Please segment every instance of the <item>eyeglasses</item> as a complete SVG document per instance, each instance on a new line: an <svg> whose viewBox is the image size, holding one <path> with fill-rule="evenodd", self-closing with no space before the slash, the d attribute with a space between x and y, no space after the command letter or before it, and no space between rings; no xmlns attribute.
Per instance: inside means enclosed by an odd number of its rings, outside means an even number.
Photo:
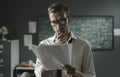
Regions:
<svg viewBox="0 0 120 77"><path fill-rule="evenodd" d="M61 25L65 25L67 21L67 18L63 18L65 19L61 19L56 21L50 21L50 24L54 27L58 25L58 24Z"/></svg>

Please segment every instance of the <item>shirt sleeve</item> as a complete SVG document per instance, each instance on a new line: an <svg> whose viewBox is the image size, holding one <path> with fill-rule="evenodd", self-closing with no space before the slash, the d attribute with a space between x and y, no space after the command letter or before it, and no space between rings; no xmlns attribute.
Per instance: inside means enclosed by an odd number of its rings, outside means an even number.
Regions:
<svg viewBox="0 0 120 77"><path fill-rule="evenodd" d="M41 74L43 66L41 61L37 58L36 61L35 68L34 72L36 77L42 77ZM43 42L40 42L39 45L40 47L40 44Z"/></svg>
<svg viewBox="0 0 120 77"><path fill-rule="evenodd" d="M43 66L40 60L37 58L36 61L34 73L35 73L36 77L42 77L41 74L41 73Z"/></svg>
<svg viewBox="0 0 120 77"><path fill-rule="evenodd" d="M83 56L83 61L82 59L83 63L82 66L84 67L82 68L84 73L85 75L86 73L87 77L96 77L95 68L94 68L93 55L90 44L88 43L86 43L84 47Z"/></svg>

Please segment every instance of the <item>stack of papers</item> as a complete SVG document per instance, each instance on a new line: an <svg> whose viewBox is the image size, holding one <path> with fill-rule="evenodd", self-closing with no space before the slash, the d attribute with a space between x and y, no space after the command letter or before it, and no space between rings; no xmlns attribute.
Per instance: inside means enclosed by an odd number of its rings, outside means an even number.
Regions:
<svg viewBox="0 0 120 77"><path fill-rule="evenodd" d="M59 45L44 45L36 46L34 45L33 44L32 49L33 52L42 63L45 69L50 70L61 69L61 64L71 64L71 58L72 48L72 44L63 44Z"/></svg>

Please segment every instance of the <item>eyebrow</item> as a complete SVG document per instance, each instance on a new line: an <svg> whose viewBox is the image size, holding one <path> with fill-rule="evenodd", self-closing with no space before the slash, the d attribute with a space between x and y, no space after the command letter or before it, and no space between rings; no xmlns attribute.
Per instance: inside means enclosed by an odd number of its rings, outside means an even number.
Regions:
<svg viewBox="0 0 120 77"><path fill-rule="evenodd" d="M63 19L56 20L54 21L66 20L66 18L61 18ZM55 20L51 21L51 22L55 22L53 21Z"/></svg>

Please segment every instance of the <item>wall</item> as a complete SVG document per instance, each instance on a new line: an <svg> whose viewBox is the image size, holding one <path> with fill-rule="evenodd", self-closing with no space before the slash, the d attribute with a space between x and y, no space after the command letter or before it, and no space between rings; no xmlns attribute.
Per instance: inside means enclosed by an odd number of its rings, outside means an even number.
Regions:
<svg viewBox="0 0 120 77"><path fill-rule="evenodd" d="M7 24L7 18L6 20L7 16L7 12L6 9L7 11L7 6L3 6L5 5L3 4L8 5L4 3L6 2L3 0L0 1L0 28L1 26L1 25L5 25L6 22Z"/></svg>
<svg viewBox="0 0 120 77"><path fill-rule="evenodd" d="M35 60L35 57L31 51L27 50L27 47L24 47L23 44L23 35L28 33L28 24L27 22L31 20L35 20L36 16L43 15L47 15L47 9L48 5L52 3L53 2L63 2L67 4L71 9L71 15L113 15L114 17L114 28L120 28L120 8L120 1L118 0L42 0L44 1L38 0L8 0L10 1L5 0L1 0L1 3L0 3L3 8L1 8L0 9L2 9L2 12L0 12L0 25L2 24L6 24L9 28L10 32L9 39L16 39L16 38L20 39L20 61L22 61L26 60L31 59ZM114 39L114 48L113 50L103 51L105 50L97 51L93 51L94 55L94 60L96 69L97 77L120 77L119 71L120 67L120 61L117 60L120 58L120 36L115 36Z"/></svg>

